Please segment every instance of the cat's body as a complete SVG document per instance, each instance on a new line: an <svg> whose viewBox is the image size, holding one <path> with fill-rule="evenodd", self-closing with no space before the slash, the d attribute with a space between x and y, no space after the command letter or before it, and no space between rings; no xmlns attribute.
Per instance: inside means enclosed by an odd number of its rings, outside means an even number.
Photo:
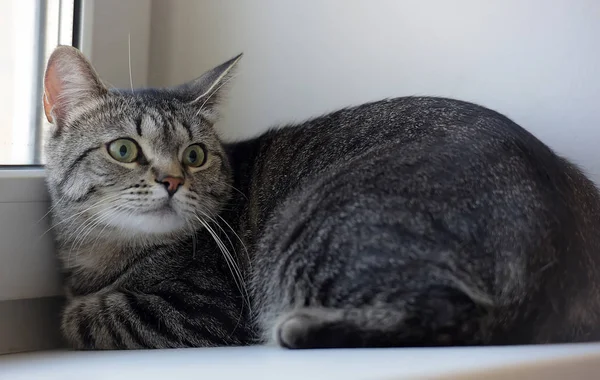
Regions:
<svg viewBox="0 0 600 380"><path fill-rule="evenodd" d="M231 146L235 172L240 178L235 185L251 198L242 219L254 260L251 273L253 296L259 306L258 322L265 337L272 333L278 319L298 307L325 307L333 330L337 331L352 345L421 345L455 343L534 343L600 339L599 316L600 311L598 237L594 231L600 226L599 200L596 188L581 173L524 130L500 114L465 102L431 98L399 98L339 111L303 124L269 132L254 141ZM314 332L312 344L327 345L328 333Z"/></svg>
<svg viewBox="0 0 600 380"><path fill-rule="evenodd" d="M172 90L152 90L133 93L104 91L84 59L65 47L54 53L58 74L48 70L46 88L53 89L55 76L62 88L84 85L61 80L61 65L87 77L87 100L74 100L47 114L58 126L47 144L50 192L53 197L59 255L65 268L69 302L63 318L63 330L71 345L78 348L127 348L196 346L274 342L289 348L566 342L600 340L599 254L600 200L597 189L583 174L513 122L497 113L469 103L439 98L397 98L342 110L298 125L272 130L254 139L222 146L211 129L212 100L233 63L223 64L194 83ZM132 162L117 163L110 158L112 142L132 138L145 154ZM180 167L186 145L202 143L209 158L200 167ZM183 180L171 191L174 175L153 183L162 170L178 172ZM153 202L168 202L157 211L127 208L133 202L143 209ZM223 251L231 253L240 271L224 258ZM113 213L106 204L124 198ZM182 220L181 227L163 230L166 220L176 226ZM183 154L172 163L164 158Z"/></svg>

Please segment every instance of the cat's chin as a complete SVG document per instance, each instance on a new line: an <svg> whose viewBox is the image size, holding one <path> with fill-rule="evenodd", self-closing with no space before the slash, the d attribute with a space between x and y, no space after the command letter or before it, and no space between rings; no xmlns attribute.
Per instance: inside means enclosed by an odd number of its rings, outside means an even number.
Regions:
<svg viewBox="0 0 600 380"><path fill-rule="evenodd" d="M117 228L126 234L137 235L143 234L158 235L170 234L183 229L186 224L184 219L173 210L162 210L154 212L135 214L124 213L118 217L111 220L111 225Z"/></svg>

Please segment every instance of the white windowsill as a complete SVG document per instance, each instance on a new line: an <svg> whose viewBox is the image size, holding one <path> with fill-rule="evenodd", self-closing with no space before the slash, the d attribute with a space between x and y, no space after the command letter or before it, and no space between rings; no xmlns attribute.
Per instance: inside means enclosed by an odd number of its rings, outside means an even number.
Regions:
<svg viewBox="0 0 600 380"><path fill-rule="evenodd" d="M197 349L109 352L82 352L50 351L28 354L0 356L0 377L13 380L42 378L51 380L80 379L92 380L101 379L182 379L283 379L290 380L347 379L484 379L488 380L507 379L513 380L538 378L546 380L581 379L597 379L600 372L600 344L580 344L582 345L470 348L416 349L324 350L291 351L270 347L240 347Z"/></svg>

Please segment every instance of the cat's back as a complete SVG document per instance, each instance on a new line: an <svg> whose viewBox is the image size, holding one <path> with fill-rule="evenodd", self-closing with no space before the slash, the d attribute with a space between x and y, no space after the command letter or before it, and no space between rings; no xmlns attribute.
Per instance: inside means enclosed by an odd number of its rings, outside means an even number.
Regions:
<svg viewBox="0 0 600 380"><path fill-rule="evenodd" d="M251 176L263 185L267 185L281 198L304 184L330 176L335 172L344 171L349 175L360 165L375 162L392 170L404 161L427 162L421 169L432 171L430 180L441 185L446 181L456 181L456 173L472 173L472 181L484 181L492 168L512 166L514 176L534 172L535 178L529 176L529 180L564 182L567 178L564 172L570 172L570 178L590 184L580 172L558 156L549 148L534 136L502 114L476 104L447 98L425 97L402 97L374 102L340 110L297 124L271 130L256 140L256 159ZM491 178L495 187L500 183Z"/></svg>
<svg viewBox="0 0 600 380"><path fill-rule="evenodd" d="M558 220L551 228L557 231L562 224L578 225L585 220L600 227L598 216L598 193L594 185L574 166L560 157L534 136L502 114L471 103L445 98L421 97L407 97L380 101L340 110L308 121L302 124L272 130L256 140L256 155L252 172L251 199L249 210L257 224L256 230L261 230L268 217L278 209L293 222L297 209L326 209L327 199L338 210L343 202L351 203L362 197L372 199L376 208L396 218L404 212L408 222L415 219L414 210L405 211L410 207L446 218L452 215L457 229L464 219L480 229L517 227L533 236L549 232L549 223ZM355 216L369 208L358 205L358 210L347 210Z"/></svg>
<svg viewBox="0 0 600 380"><path fill-rule="evenodd" d="M376 198L389 197L402 193L427 202L439 196L445 204L461 199L508 212L512 206L514 218L522 214L523 209L529 210L535 223L542 224L546 218L561 219L559 224L568 223L600 228L600 196L594 183L576 166L556 153L532 134L502 114L477 104L453 99L430 97L400 97L366 104L337 111L308 121L302 124L271 131L264 136L265 140L255 175L271 185L279 201L294 193L306 193L308 188L316 189L325 184L329 187L347 187L350 193L365 192Z"/></svg>

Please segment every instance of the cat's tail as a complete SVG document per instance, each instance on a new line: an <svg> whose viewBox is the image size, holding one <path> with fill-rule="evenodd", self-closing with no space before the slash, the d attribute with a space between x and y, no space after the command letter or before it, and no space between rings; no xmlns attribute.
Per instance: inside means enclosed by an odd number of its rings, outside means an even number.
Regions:
<svg viewBox="0 0 600 380"><path fill-rule="evenodd" d="M461 292L450 288L438 288L419 296L409 303L397 304L385 304L378 306L365 306L358 308L345 308L341 309L320 307L307 307L295 309L281 317L275 327L273 339L278 345L288 348L329 348L374 347L429 346L462 345L473 345L482 344L484 340L484 330L482 325L485 321L486 310Z"/></svg>

